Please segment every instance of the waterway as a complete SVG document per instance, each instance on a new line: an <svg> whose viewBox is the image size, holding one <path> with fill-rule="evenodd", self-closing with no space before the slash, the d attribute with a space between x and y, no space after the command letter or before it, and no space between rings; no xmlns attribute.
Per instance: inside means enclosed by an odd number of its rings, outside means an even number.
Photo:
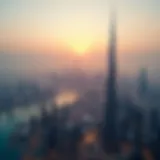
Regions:
<svg viewBox="0 0 160 160"><path fill-rule="evenodd" d="M1 112L0 115L0 159L3 160L19 160L20 155L20 151L16 148L9 148L8 143L9 145L9 138L11 134L15 129L15 126L18 124L23 123L27 123L32 116L36 116L38 119L40 116L40 105L42 104L32 104L34 105L26 106L20 106L12 110L12 112ZM77 98L78 97L76 93L72 91L64 91L66 92L59 93L54 101L57 103L58 107L61 107L66 104L70 104L74 102ZM46 108L48 112L52 109L52 106L53 100L49 100L46 105Z"/></svg>
<svg viewBox="0 0 160 160"><path fill-rule="evenodd" d="M40 105L36 104L34 105L23 107L18 107L11 111L13 112L10 113L4 112L0 114L0 159L3 160L19 160L22 152L18 148L9 146L10 142L10 138L9 138L15 129L16 125L22 123L27 123L29 119L33 116L35 116L38 118L40 115ZM51 105L47 105L46 107L48 111L51 109Z"/></svg>

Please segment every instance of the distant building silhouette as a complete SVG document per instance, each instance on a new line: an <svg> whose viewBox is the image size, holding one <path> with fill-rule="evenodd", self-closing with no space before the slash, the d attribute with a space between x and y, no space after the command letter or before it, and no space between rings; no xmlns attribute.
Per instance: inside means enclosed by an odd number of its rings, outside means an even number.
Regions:
<svg viewBox="0 0 160 160"><path fill-rule="evenodd" d="M155 159L159 159L160 157L159 151L160 141L160 132L159 117L158 119L159 115L158 110L155 108L153 108L151 112L151 117L150 122L151 120L151 125L149 126L151 126L150 130L151 128L152 139L151 137L151 142L150 146L151 144L151 149L153 154L155 158Z"/></svg>
<svg viewBox="0 0 160 160"><path fill-rule="evenodd" d="M138 81L139 85L138 86L138 93L140 97L142 97L146 95L148 88L148 75L147 68L146 70L145 68L141 70Z"/></svg>
<svg viewBox="0 0 160 160"><path fill-rule="evenodd" d="M112 153L116 153L118 149L117 134L116 128L117 122L116 124L117 112L117 103L116 84L116 43L116 18L115 14L112 14L111 21L110 31L109 48L108 67L108 76L107 89L106 100L107 102L105 108L104 126L103 131L103 145L105 152L109 153L108 154Z"/></svg>
<svg viewBox="0 0 160 160"><path fill-rule="evenodd" d="M138 111L135 110L134 113L134 118L133 116L134 120L133 118L134 124L134 145L133 156L132 154L131 159L143 160L141 159L143 159L142 150L143 143L142 140L142 134L143 126L142 128L143 124L143 118L142 114Z"/></svg>
<svg viewBox="0 0 160 160"><path fill-rule="evenodd" d="M158 119L159 115L158 110L155 108L154 107L151 111L151 120L150 118L151 122L151 131L153 135L154 138L157 138L158 136L159 122L159 117Z"/></svg>
<svg viewBox="0 0 160 160"><path fill-rule="evenodd" d="M49 125L49 116L47 111L45 107L46 107L45 104L42 104L41 109L41 123L42 127L47 129Z"/></svg>

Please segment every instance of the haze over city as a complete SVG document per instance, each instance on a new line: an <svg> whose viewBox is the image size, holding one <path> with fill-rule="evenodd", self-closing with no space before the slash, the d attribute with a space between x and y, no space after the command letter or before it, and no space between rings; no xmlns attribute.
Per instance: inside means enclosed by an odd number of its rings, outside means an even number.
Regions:
<svg viewBox="0 0 160 160"><path fill-rule="evenodd" d="M160 14L160 4L159 0L118 0L116 1L106 0L0 0L0 111L0 159L5 160L75 160L160 160L160 86L160 64L159 66L160 54L159 40L160 34L160 24L158 15Z"/></svg>

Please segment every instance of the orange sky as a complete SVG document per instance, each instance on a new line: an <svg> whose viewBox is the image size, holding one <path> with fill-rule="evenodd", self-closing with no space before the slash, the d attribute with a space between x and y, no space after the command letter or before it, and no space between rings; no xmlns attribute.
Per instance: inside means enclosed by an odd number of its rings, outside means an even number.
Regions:
<svg viewBox="0 0 160 160"><path fill-rule="evenodd" d="M2 0L2 4L0 10L0 20L1 24L0 29L0 52L13 54L18 53L22 54L53 55L53 57L57 57L58 62L54 59L56 65L50 68L63 68L60 66L65 66L69 64L74 67L80 66L89 70L102 70L105 65L105 58L107 51L108 40L109 34L108 35L109 9L109 3L104 0L54 0L53 2L48 0L44 1L30 0L24 2L17 0L14 3L9 0ZM158 19L159 8L157 7L159 2L156 0L144 0L140 1L136 0L122 0L117 2L117 13L118 17L117 24L117 38L118 40L117 44L119 64L125 70L125 63L130 60L129 64L132 64L131 68L135 67L136 62L138 67L154 63L156 53L158 55L160 50L159 43L159 36L160 25ZM143 57L144 53L145 53L147 60L140 65L139 59ZM48 66L54 65L44 59L51 59L47 58L42 58ZM134 58L134 62L131 61L133 56ZM24 68L30 67L26 65Z"/></svg>

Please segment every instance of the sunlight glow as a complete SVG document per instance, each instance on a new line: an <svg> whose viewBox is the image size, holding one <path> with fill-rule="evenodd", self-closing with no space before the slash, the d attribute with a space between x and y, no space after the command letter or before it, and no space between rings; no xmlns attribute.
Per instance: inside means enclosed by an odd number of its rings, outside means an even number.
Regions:
<svg viewBox="0 0 160 160"><path fill-rule="evenodd" d="M95 142L96 140L97 135L97 131L95 130L90 130L92 131L88 131L84 136L84 143L86 144L90 144Z"/></svg>
<svg viewBox="0 0 160 160"><path fill-rule="evenodd" d="M93 40L91 40L85 36L84 37L82 36L77 37L79 36L75 37L77 38L72 38L71 40L71 38L67 40L68 45L75 53L79 55L83 55L86 54L91 45Z"/></svg>
<svg viewBox="0 0 160 160"><path fill-rule="evenodd" d="M55 100L56 104L60 107L64 107L63 106L72 104L77 101L78 97L78 94L76 92L70 91L64 91L62 92L56 96Z"/></svg>

